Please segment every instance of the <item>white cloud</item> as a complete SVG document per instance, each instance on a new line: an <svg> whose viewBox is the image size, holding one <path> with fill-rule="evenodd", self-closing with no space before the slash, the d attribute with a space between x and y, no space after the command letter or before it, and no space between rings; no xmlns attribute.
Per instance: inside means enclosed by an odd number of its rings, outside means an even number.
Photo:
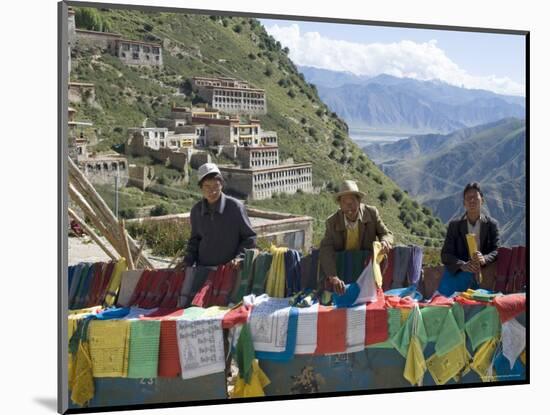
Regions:
<svg viewBox="0 0 550 415"><path fill-rule="evenodd" d="M444 51L438 47L436 39L421 43L405 40L395 43L358 43L327 38L316 32L301 33L300 28L296 23L289 26L282 26L274 25L266 28L267 32L289 49L289 56L298 65L310 66L337 71L348 71L358 75L376 76L383 73L399 77L405 77L420 80L440 80L450 84L472 89L483 89L502 94L524 96L526 87L506 77L488 76L475 76L468 73L447 57Z"/></svg>

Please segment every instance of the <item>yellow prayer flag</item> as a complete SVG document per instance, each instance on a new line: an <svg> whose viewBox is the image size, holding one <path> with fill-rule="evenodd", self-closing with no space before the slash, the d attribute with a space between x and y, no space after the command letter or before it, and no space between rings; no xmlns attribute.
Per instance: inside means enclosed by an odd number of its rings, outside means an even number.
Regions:
<svg viewBox="0 0 550 415"><path fill-rule="evenodd" d="M473 361L471 364L471 368L478 374L483 382L488 382L495 381L495 377L488 374L493 362L493 358L496 350L497 344L497 338L492 338L480 346L474 356Z"/></svg>
<svg viewBox="0 0 550 415"><path fill-rule="evenodd" d="M467 243L470 257L470 259L473 259L475 252L479 250L478 249L475 234L469 233L466 236ZM479 281L481 284L482 280L482 275L480 270L479 275Z"/></svg>
<svg viewBox="0 0 550 415"><path fill-rule="evenodd" d="M427 368L423 353L422 348L418 339L416 336L412 337L410 342L404 371L403 375L413 386L417 385L421 386L423 378Z"/></svg>

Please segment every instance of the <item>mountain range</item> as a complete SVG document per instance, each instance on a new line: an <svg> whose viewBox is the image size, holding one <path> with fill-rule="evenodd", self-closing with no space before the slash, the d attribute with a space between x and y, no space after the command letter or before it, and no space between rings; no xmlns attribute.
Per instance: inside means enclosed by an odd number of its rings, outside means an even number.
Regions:
<svg viewBox="0 0 550 415"><path fill-rule="evenodd" d="M460 88L438 80L422 81L409 78L400 78L384 74L373 77L360 76L347 72L340 72L303 66L300 69L307 81L316 85L320 97L332 111L345 120L351 129L356 129L413 133L448 133L459 129L492 122L508 117L525 118L525 101L524 97L500 95L486 90Z"/></svg>

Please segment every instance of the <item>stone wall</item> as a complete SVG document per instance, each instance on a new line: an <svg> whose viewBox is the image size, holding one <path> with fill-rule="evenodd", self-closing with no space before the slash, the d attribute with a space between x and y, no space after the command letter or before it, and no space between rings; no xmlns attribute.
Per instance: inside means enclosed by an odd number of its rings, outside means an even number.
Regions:
<svg viewBox="0 0 550 415"><path fill-rule="evenodd" d="M127 185L129 177L127 160L123 158L104 158L98 157L79 160L78 165L92 184L105 184L112 185L114 190L115 178L117 175L119 179L119 187L124 187Z"/></svg>
<svg viewBox="0 0 550 415"><path fill-rule="evenodd" d="M97 47L106 50L112 54L116 54L116 42L120 39L121 35L111 33L99 32L76 29L76 33L77 45L82 48L92 48Z"/></svg>
<svg viewBox="0 0 550 415"><path fill-rule="evenodd" d="M130 165L128 171L129 175L128 182L128 186L133 186L138 188L144 190L151 185L153 180L155 176L154 167L152 166L142 166Z"/></svg>
<svg viewBox="0 0 550 415"><path fill-rule="evenodd" d="M192 169L197 169L203 164L212 162L210 154L208 152L200 151L193 151L193 152L190 158L190 165Z"/></svg>

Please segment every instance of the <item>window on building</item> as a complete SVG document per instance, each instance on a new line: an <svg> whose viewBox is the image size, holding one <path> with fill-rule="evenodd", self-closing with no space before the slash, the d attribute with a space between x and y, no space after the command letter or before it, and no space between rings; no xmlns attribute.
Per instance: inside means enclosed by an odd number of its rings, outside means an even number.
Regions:
<svg viewBox="0 0 550 415"><path fill-rule="evenodd" d="M146 60L150 60L150 56L148 55L144 56L146 57Z"/></svg>
<svg viewBox="0 0 550 415"><path fill-rule="evenodd" d="M139 45L135 44L133 44L132 47L132 51L137 52L139 52L140 48Z"/></svg>
<svg viewBox="0 0 550 415"><path fill-rule="evenodd" d="M117 169L117 165L118 167L117 163L112 163L111 168L112 171L116 171Z"/></svg>
<svg viewBox="0 0 550 415"><path fill-rule="evenodd" d="M122 52L121 55L121 57L126 58L126 53Z"/></svg>
<svg viewBox="0 0 550 415"><path fill-rule="evenodd" d="M158 47L154 47L152 48L153 54L157 54L157 55L160 53L160 49ZM158 58L157 59L158 61Z"/></svg>
<svg viewBox="0 0 550 415"><path fill-rule="evenodd" d="M143 51L146 53L150 53L150 47L148 46L143 46Z"/></svg>
<svg viewBox="0 0 550 415"><path fill-rule="evenodd" d="M136 52L132 53L132 59L134 60L138 60L139 58L139 53L134 53Z"/></svg>
<svg viewBox="0 0 550 415"><path fill-rule="evenodd" d="M158 61L159 61L159 56L155 56L155 60Z"/></svg>
<svg viewBox="0 0 550 415"><path fill-rule="evenodd" d="M120 163L120 168L121 170L125 170L125 163L123 162Z"/></svg>
<svg viewBox="0 0 550 415"><path fill-rule="evenodd" d="M122 45L122 49L125 51L129 51L130 49L130 45L125 43Z"/></svg>

